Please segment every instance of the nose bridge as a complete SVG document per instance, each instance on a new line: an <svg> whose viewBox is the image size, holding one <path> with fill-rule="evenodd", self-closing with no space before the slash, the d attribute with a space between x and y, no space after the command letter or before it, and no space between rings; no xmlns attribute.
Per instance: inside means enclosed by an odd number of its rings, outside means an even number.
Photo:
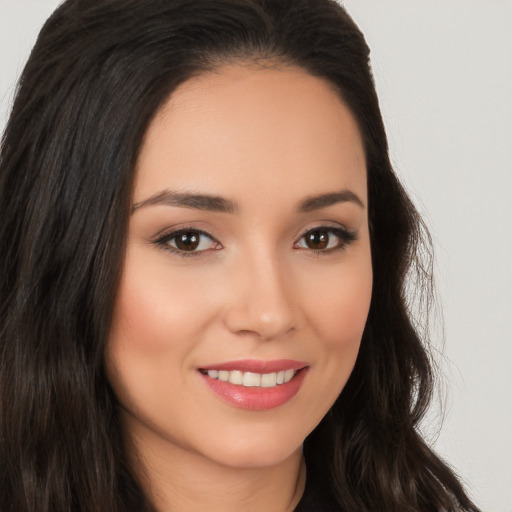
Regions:
<svg viewBox="0 0 512 512"><path fill-rule="evenodd" d="M263 339L272 339L286 333L294 328L293 292L290 288L290 282L284 259L279 256L278 251L264 248L260 245L258 249L243 255L237 265L237 270L232 277L233 281L233 293L231 306L227 318L230 331L247 334L251 333Z"/></svg>

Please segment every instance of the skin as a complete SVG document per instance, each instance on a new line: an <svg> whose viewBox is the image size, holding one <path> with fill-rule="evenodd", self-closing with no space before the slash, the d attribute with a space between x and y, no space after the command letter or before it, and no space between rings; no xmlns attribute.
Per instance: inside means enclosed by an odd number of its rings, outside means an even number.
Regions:
<svg viewBox="0 0 512 512"><path fill-rule="evenodd" d="M372 275L368 226L365 157L359 130L351 113L328 83L292 66L268 69L247 65L230 65L187 81L174 92L149 126L137 165L125 261L106 355L111 381L120 402L124 428L134 464L159 510L292 511L302 494L305 478L301 449L305 437L315 428L342 390L354 366L370 303ZM284 405L264 411L244 410L222 400L205 385L197 369L210 364L241 359L290 359L307 362L309 368L299 392ZM165 190L218 196L237 203L233 211L219 212L153 201ZM207 232L195 254L185 257L169 249L177 240L156 243L163 235L183 227ZM303 232L324 226L347 229L357 238L346 245L334 234L328 232L329 248L317 253L304 241ZM361 200L346 200L307 211L297 212L297 206L312 196L349 191Z"/></svg>

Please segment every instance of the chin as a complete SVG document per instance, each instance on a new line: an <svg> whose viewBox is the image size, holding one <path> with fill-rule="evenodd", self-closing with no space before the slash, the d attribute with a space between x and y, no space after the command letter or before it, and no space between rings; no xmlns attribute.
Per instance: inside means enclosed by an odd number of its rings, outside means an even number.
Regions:
<svg viewBox="0 0 512 512"><path fill-rule="evenodd" d="M238 468L259 468L275 466L281 464L287 460L296 456L300 457L302 453L302 447L303 437L298 438L293 443L293 437L289 436L282 436L271 432L267 435L255 433L255 430L249 438L237 436L226 436L218 445L213 438L210 444L203 454L208 458L215 461L219 464L227 467Z"/></svg>

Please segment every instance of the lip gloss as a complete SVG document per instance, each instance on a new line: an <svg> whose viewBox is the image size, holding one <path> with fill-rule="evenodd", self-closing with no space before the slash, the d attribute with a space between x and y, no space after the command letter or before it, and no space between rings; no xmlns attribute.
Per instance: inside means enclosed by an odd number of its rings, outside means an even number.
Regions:
<svg viewBox="0 0 512 512"><path fill-rule="evenodd" d="M269 410L285 404L297 394L306 376L308 369L307 363L288 360L262 361L256 360L245 360L218 364L205 367L201 367L199 374L210 390L226 402L238 408L250 410ZM251 372L262 374L290 370L296 370L295 375L287 382L270 387L246 386L216 379L208 376L208 370Z"/></svg>

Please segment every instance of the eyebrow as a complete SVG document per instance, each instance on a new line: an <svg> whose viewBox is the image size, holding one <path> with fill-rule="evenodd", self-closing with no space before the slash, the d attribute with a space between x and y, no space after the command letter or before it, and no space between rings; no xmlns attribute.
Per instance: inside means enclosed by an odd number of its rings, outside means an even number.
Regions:
<svg viewBox="0 0 512 512"><path fill-rule="evenodd" d="M236 213L239 209L237 203L233 201L219 196L190 192L181 192L165 190L142 201L133 204L131 210L132 215L137 210L146 206L161 205L175 206L185 208L227 213ZM324 208L340 203L351 202L363 208L365 207L361 199L353 192L349 190L341 190L343 191L321 194L308 197L299 203L297 210L300 213L305 213Z"/></svg>
<svg viewBox="0 0 512 512"><path fill-rule="evenodd" d="M365 208L363 201L352 191L346 189L339 192L330 193L313 196L310 196L300 203L298 210L300 213L304 213L328 207L338 203L350 202L354 203L362 208Z"/></svg>
<svg viewBox="0 0 512 512"><path fill-rule="evenodd" d="M217 196L191 192L180 192L164 190L140 202L133 204L131 210L132 215L137 210L143 207L154 205L162 205L175 206L185 208L203 210L226 213L233 213L237 211L238 207L233 201Z"/></svg>

